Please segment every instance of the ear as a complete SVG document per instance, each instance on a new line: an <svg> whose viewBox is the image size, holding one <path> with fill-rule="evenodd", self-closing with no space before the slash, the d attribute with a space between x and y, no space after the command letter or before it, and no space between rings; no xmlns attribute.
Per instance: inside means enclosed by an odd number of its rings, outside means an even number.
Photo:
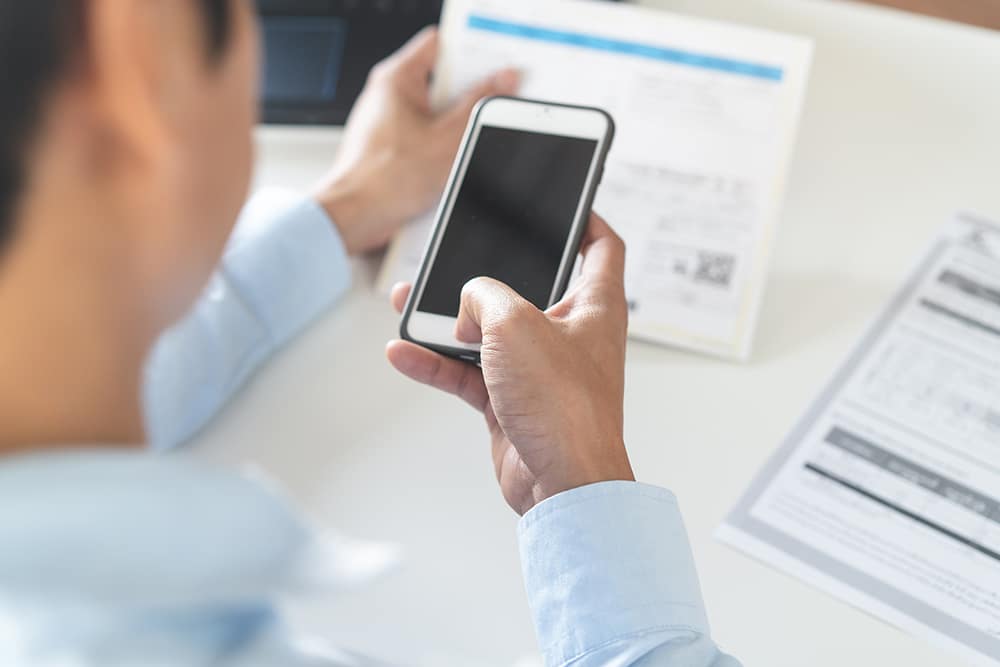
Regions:
<svg viewBox="0 0 1000 667"><path fill-rule="evenodd" d="M84 17L86 36L85 57L88 92L92 102L90 106L102 128L102 135L113 140L115 147L140 164L156 163L169 148L169 130L158 93L160 72L157 52L164 40L157 32L151 5L159 5L163 3L131 0L93 0L87 2Z"/></svg>

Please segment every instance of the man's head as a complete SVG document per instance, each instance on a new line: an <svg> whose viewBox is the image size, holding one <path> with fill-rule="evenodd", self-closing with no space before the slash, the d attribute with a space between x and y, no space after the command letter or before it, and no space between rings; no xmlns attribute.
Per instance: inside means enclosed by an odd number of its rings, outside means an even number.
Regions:
<svg viewBox="0 0 1000 667"><path fill-rule="evenodd" d="M22 252L37 256L39 247L61 248L52 261L71 261L73 266L51 267L68 273L84 266L98 267L135 284L148 295L150 312L166 322L180 314L215 264L246 191L251 167L251 131L255 118L257 40L251 3L239 0L0 0L0 197L0 283Z"/></svg>

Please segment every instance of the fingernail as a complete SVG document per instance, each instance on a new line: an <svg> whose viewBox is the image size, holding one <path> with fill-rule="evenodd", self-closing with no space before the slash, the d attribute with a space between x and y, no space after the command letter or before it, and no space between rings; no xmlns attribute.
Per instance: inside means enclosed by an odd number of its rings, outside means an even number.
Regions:
<svg viewBox="0 0 1000 667"><path fill-rule="evenodd" d="M520 83L520 72L515 69L508 69L500 72L495 76L494 84L499 91L507 93L515 93Z"/></svg>

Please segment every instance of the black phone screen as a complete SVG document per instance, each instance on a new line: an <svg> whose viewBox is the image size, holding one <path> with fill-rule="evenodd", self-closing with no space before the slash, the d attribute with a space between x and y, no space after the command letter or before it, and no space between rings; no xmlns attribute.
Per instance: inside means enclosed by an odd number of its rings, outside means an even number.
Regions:
<svg viewBox="0 0 1000 667"><path fill-rule="evenodd" d="M496 279L510 286L540 309L547 307L597 147L598 141L492 126L482 126L417 308L421 312L457 317L462 287L472 278L484 276Z"/></svg>

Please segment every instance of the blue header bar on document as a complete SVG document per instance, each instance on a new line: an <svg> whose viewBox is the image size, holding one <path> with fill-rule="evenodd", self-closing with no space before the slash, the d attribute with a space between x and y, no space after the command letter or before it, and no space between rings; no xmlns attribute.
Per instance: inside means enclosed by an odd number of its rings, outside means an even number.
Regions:
<svg viewBox="0 0 1000 667"><path fill-rule="evenodd" d="M550 42L583 48L617 53L693 67L778 82L783 79L783 70L778 67L755 63L735 60L686 51L561 30L552 29L490 18L474 14L468 16L468 28L534 40Z"/></svg>

